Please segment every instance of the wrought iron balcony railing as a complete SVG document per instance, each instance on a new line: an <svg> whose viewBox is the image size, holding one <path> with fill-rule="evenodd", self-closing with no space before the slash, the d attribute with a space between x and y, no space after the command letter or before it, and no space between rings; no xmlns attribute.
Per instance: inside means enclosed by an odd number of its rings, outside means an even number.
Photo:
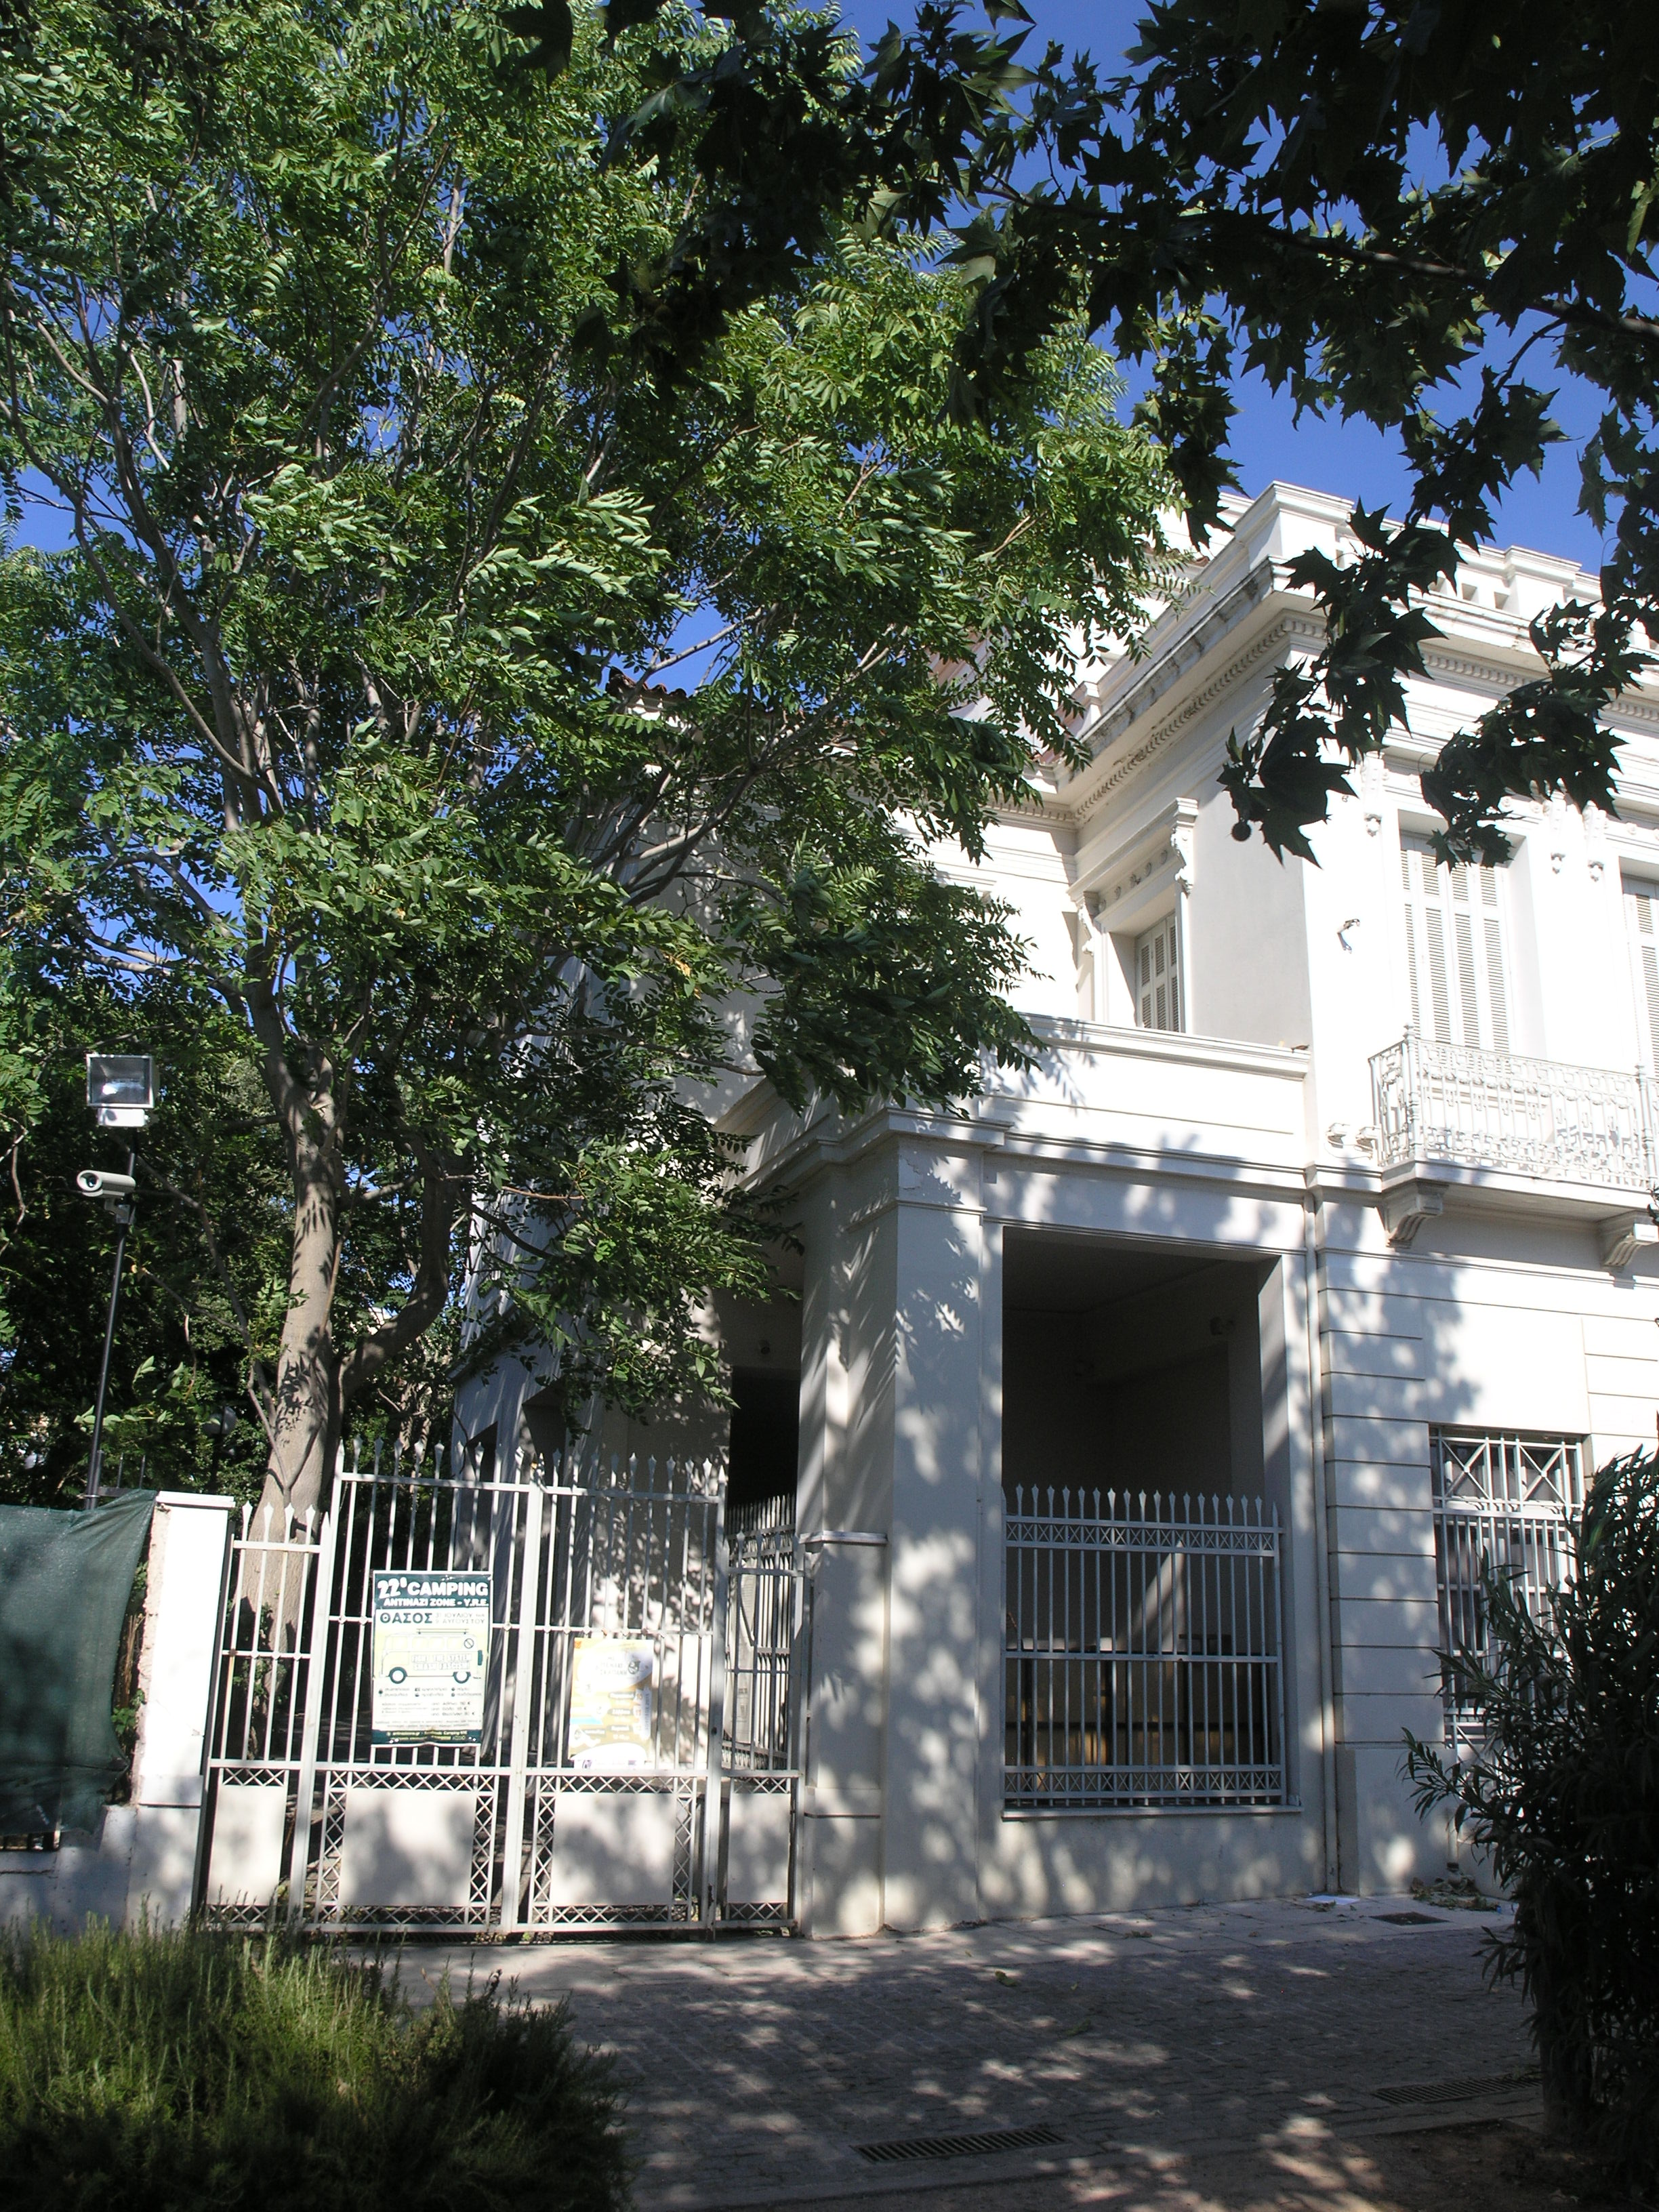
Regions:
<svg viewBox="0 0 1659 2212"><path fill-rule="evenodd" d="M1408 1029L1401 1041L1370 1060L1380 1164L1385 1168L1417 1158L1648 1192L1659 1182L1655 1085L1644 1071L1599 1070L1429 1040Z"/></svg>

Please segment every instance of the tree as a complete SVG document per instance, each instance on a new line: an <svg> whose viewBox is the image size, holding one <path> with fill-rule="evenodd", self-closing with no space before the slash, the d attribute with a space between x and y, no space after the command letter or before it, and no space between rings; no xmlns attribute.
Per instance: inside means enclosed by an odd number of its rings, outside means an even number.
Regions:
<svg viewBox="0 0 1659 2212"><path fill-rule="evenodd" d="M165 1070L163 1094L140 1143L136 1220L127 1240L105 1433L106 1476L176 1489L227 1489L248 1500L259 1494L266 1453L245 1397L251 1363L268 1364L280 1340L290 1231L286 1177L269 1101L235 1025L221 1003L165 974L118 992L84 971L31 967L27 942L0 956L0 1135L8 1159L0 1193L0 1500L58 1506L78 1503L84 1480L116 1231L104 1208L81 1197L74 1178L89 1163L125 1165L125 1139L96 1132L85 1100L83 1057L88 1049L151 1051ZM356 1431L417 1442L447 1433L456 1328L452 1315L353 1409ZM400 1237L393 1207L366 1213L344 1253L335 1292L336 1334L358 1335L400 1268Z"/></svg>
<svg viewBox="0 0 1659 2212"><path fill-rule="evenodd" d="M1243 838L1258 827L1276 852L1301 852L1353 764L1405 719L1403 687L1431 632L1421 595L1454 574L1460 547L1490 534L1494 498L1560 436L1536 364L1583 380L1601 398L1600 421L1581 448L1582 511L1614 531L1598 607L1559 606L1531 626L1543 670L1445 745L1423 789L1443 817L1446 856L1505 860L1504 800L1563 792L1576 804L1612 809L1617 752L1601 714L1646 666L1659 623L1659 356L1654 252L1659 235L1659 18L1638 0L1595 0L1574 9L1487 0L1286 0L1242 9L1231 0L1152 0L1127 71L1112 78L1050 46L1016 105L992 105L972 124L943 112L933 86L951 40L985 66L1001 44L962 32L954 8L923 13L917 37L890 33L874 71L897 107L912 109L921 210L949 168L968 209L956 252L979 289L958 341L958 405L993 407L1047 331L1074 314L1080 285L1089 325L1154 373L1139 417L1158 437L1201 534L1234 474L1225 453L1235 368L1257 367L1303 407L1361 416L1403 436L1413 489L1403 518L1355 514L1363 556L1344 569L1310 553L1292 574L1316 593L1327 621L1323 651L1279 672L1261 727L1235 738L1225 775ZM1005 0L994 15L1030 19Z"/></svg>
<svg viewBox="0 0 1659 2212"><path fill-rule="evenodd" d="M1557 2113L1589 2133L1639 2190L1659 2178L1659 1463L1632 1456L1598 1473L1577 1528L1574 1571L1544 1615L1534 1617L1510 1576L1485 1563L1487 1649L1442 1655L1457 1696L1474 1714L1474 1750L1465 1761L1407 1736L1407 1765L1422 1814L1449 1805L1515 1899L1514 1922L1488 1940L1488 1965L1497 1978L1519 1981L1530 2002L1546 2094Z"/></svg>
<svg viewBox="0 0 1659 2212"><path fill-rule="evenodd" d="M287 1200L276 1330L242 1334L276 1501L314 1504L347 1412L441 1325L465 1262L482 1270L483 1304L556 1335L572 1406L592 1387L635 1407L710 1376L691 1309L708 1285L762 1286L767 1216L732 1192L728 1151L698 1102L739 1048L789 1097L960 1097L987 1053L1018 1059L1027 1035L1004 996L1020 956L1003 915L933 872L928 840L978 850L990 809L1019 802L1034 746L1068 753L1069 646L1130 629L1159 569L1162 474L1146 438L1117 424L1113 375L1079 325L1058 318L1009 401L971 422L950 418L952 343L971 282L847 227L822 195L781 238L716 221L732 117L714 98L657 144L638 121L661 86L720 76L734 33L672 9L633 28L579 15L565 58L558 10L213 0L163 21L88 0L49 0L15 24L1 91L0 456L13 505L43 485L69 520L72 550L0 563L0 823L12 907L35 975L82 972L118 996L168 987L217 1006L261 1088ZM837 88L857 87L856 57L810 18L769 15L768 96L799 150L851 144ZM341 1299L365 1252L381 1273L374 1298ZM686 247L688 222L725 238L720 254Z"/></svg>

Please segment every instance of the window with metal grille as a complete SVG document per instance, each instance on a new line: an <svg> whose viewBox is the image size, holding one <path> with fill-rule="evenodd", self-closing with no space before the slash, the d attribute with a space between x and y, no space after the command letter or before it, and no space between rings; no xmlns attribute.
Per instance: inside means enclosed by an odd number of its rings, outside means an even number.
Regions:
<svg viewBox="0 0 1659 2212"><path fill-rule="evenodd" d="M1038 1809L1283 1804L1286 1801L1279 1525L1276 1511L1258 1500L1014 1488L1005 1516L1005 1801L1010 1808Z"/></svg>
<svg viewBox="0 0 1659 2212"><path fill-rule="evenodd" d="M1642 1056L1650 1069L1659 1069L1659 884L1626 878L1624 884L1624 900L1633 975Z"/></svg>
<svg viewBox="0 0 1659 2212"><path fill-rule="evenodd" d="M1510 1049L1504 955L1498 882L1493 868L1442 866L1426 839L1406 835L1401 850L1407 975L1413 1027L1437 1041L1505 1052Z"/></svg>
<svg viewBox="0 0 1659 2212"><path fill-rule="evenodd" d="M1528 1610L1540 1618L1571 1565L1573 1526L1583 1499L1583 1447L1581 1439L1481 1433L1435 1428L1430 1434L1441 1650L1491 1654L1492 1645L1481 1571L1486 1560L1494 1573L1509 1575ZM1447 1678L1442 1688L1447 1735L1454 1742L1475 1732L1478 1720Z"/></svg>
<svg viewBox="0 0 1659 2212"><path fill-rule="evenodd" d="M1177 918L1173 912L1137 939L1133 952L1138 1025L1148 1029L1178 1031L1184 1028Z"/></svg>

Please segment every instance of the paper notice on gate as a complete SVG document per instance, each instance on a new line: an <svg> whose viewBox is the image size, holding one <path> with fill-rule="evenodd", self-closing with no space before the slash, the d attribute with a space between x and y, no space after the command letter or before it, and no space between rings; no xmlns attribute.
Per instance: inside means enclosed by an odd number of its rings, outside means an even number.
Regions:
<svg viewBox="0 0 1659 2212"><path fill-rule="evenodd" d="M489 1644L492 1577L485 1572L377 1571L374 1573L372 1650L372 1741L376 1743L478 1743L482 1739Z"/></svg>
<svg viewBox="0 0 1659 2212"><path fill-rule="evenodd" d="M652 1642L609 1636L576 1638L574 1644L568 1760L570 1766L581 1772L623 1772L648 1771L656 1765L653 1735L656 1652Z"/></svg>

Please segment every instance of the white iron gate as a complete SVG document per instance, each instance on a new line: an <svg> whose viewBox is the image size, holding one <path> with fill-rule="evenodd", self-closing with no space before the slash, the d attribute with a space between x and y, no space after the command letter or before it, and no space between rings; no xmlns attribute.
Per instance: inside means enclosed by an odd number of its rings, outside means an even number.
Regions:
<svg viewBox="0 0 1659 2212"><path fill-rule="evenodd" d="M792 1923L809 1593L793 1528L746 1528L726 1537L723 1469L667 1462L584 1468L573 1455L487 1480L401 1461L341 1467L321 1523L242 1519L216 1670L199 1902L216 1918L259 1921L274 1909L298 1924L468 1930ZM388 1741L376 1729L375 1577L379 1583L383 1625L397 1591L459 1588L489 1620L465 1729L452 1741Z"/></svg>

